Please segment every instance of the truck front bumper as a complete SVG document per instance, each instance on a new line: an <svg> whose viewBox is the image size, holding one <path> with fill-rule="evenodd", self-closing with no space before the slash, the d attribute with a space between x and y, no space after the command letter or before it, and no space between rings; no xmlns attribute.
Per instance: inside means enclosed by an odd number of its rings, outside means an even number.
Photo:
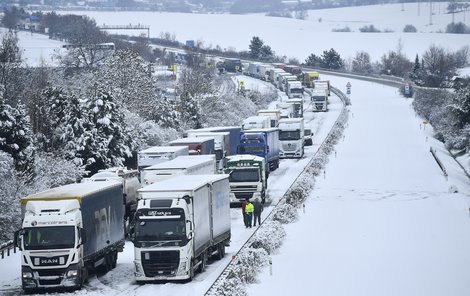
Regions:
<svg viewBox="0 0 470 296"><path fill-rule="evenodd" d="M28 266L22 266L22 286L25 291L29 290L63 288L76 288L80 287L82 281L81 277L81 273L78 264L73 264L66 268L33 269Z"/></svg>

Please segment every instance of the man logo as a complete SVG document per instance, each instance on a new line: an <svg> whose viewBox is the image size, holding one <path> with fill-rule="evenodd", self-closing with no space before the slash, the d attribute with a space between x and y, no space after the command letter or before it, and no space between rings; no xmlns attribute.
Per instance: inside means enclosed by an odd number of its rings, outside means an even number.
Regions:
<svg viewBox="0 0 470 296"><path fill-rule="evenodd" d="M41 259L40 264L41 262L41 266L42 265L59 264L59 262L58 258L50 258L46 259Z"/></svg>

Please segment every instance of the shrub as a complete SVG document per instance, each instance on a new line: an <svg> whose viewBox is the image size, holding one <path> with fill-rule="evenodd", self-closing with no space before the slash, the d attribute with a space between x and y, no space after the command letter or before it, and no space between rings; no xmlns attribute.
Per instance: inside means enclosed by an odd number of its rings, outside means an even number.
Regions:
<svg viewBox="0 0 470 296"><path fill-rule="evenodd" d="M410 33L416 33L417 31L416 27L410 24L408 24L404 27L403 32Z"/></svg>
<svg viewBox="0 0 470 296"><path fill-rule="evenodd" d="M266 221L263 225L255 234L252 239L251 247L257 249L261 248L265 250L269 254L270 254L281 245L283 240L286 235L286 233L281 223L277 221Z"/></svg>
<svg viewBox="0 0 470 296"><path fill-rule="evenodd" d="M375 33L382 32L378 29L374 27L376 26L372 25L366 26L368 25L365 26L360 28L359 29L360 32L373 33Z"/></svg>
<svg viewBox="0 0 470 296"><path fill-rule="evenodd" d="M332 29L332 32L351 32L351 29L347 26L343 28L336 28Z"/></svg>
<svg viewBox="0 0 470 296"><path fill-rule="evenodd" d="M284 203L284 204L278 206L275 210L273 214L273 220L285 224L291 223L297 221L298 217L298 213L296 208L288 203Z"/></svg>

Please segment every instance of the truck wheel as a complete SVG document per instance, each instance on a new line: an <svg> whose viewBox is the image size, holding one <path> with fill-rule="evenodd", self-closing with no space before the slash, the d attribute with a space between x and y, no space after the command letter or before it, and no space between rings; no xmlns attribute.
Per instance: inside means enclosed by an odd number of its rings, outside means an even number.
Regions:
<svg viewBox="0 0 470 296"><path fill-rule="evenodd" d="M189 275L188 282L192 281L194 277L195 273L194 268L194 262L191 258L190 268L189 271Z"/></svg>
<svg viewBox="0 0 470 296"><path fill-rule="evenodd" d="M111 254L111 269L112 269L116 268L117 264L117 259L118 255L117 251L113 251Z"/></svg>
<svg viewBox="0 0 470 296"><path fill-rule="evenodd" d="M219 243L218 248L218 252L216 258L218 260L224 259L223 258L225 254L225 246L223 242L221 243Z"/></svg>
<svg viewBox="0 0 470 296"><path fill-rule="evenodd" d="M198 272L201 273L205 270L207 263L207 255L205 252L201 254L201 262L198 269Z"/></svg>

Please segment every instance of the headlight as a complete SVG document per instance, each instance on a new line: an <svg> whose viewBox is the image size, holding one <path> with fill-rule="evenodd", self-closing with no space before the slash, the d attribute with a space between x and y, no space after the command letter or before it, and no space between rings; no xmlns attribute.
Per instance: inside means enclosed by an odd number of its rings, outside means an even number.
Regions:
<svg viewBox="0 0 470 296"><path fill-rule="evenodd" d="M135 273L140 275L141 274L143 273L142 267L141 266L138 262L134 262L135 264Z"/></svg>
<svg viewBox="0 0 470 296"><path fill-rule="evenodd" d="M32 272L22 272L22 278L25 279L29 279L33 278L33 276Z"/></svg>
<svg viewBox="0 0 470 296"><path fill-rule="evenodd" d="M181 275L186 274L187 266L187 262L186 260L182 260L180 263L179 268L177 274L177 275Z"/></svg>
<svg viewBox="0 0 470 296"><path fill-rule="evenodd" d="M68 271L66 276L69 277L77 277L78 275L78 270L70 270Z"/></svg>

